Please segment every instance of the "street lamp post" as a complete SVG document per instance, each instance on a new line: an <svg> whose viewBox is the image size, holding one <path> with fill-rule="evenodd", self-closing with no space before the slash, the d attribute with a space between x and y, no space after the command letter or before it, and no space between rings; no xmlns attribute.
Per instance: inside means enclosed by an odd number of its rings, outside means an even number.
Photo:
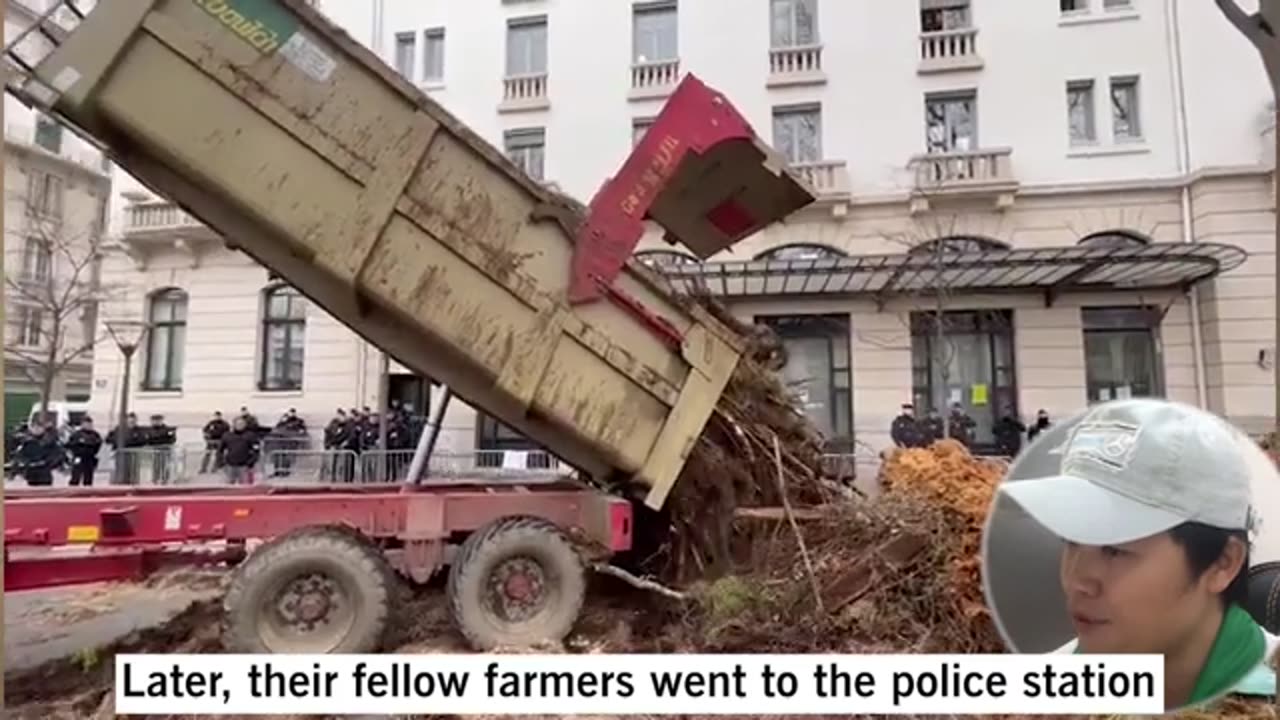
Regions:
<svg viewBox="0 0 1280 720"><path fill-rule="evenodd" d="M145 322L137 320L120 319L106 321L106 326L123 357L123 372L118 420L116 425L114 483L123 485L126 481L126 464L124 452L126 445L126 433L131 375L132 358L148 330L148 326Z"/></svg>

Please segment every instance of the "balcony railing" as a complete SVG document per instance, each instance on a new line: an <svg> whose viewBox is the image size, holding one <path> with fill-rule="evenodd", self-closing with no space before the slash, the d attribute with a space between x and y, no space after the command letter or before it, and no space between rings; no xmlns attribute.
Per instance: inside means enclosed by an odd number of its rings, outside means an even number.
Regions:
<svg viewBox="0 0 1280 720"><path fill-rule="evenodd" d="M1017 183L1012 171L1011 148L993 148L979 150L930 153L915 156L911 162L916 190L926 195L931 191L946 193L971 190L999 190L1016 187Z"/></svg>
<svg viewBox="0 0 1280 720"><path fill-rule="evenodd" d="M548 101L548 77L547 73L530 74L509 76L504 79L504 86L503 109L519 109L545 106Z"/></svg>
<svg viewBox="0 0 1280 720"><path fill-rule="evenodd" d="M920 72L941 72L951 70L973 69L982 67L983 62L977 51L977 27L920 33Z"/></svg>
<svg viewBox="0 0 1280 720"><path fill-rule="evenodd" d="M850 192L850 182L845 161L839 160L825 160L821 161L802 163L796 163L792 166L810 186L818 193L819 199L847 198Z"/></svg>
<svg viewBox="0 0 1280 720"><path fill-rule="evenodd" d="M770 67L769 85L803 84L825 80L822 69L822 45L803 46L773 48L769 51Z"/></svg>
<svg viewBox="0 0 1280 720"><path fill-rule="evenodd" d="M680 64L678 59L664 61L637 63L633 64L631 74L632 95L657 96L670 92L678 82L680 71Z"/></svg>
<svg viewBox="0 0 1280 720"><path fill-rule="evenodd" d="M37 132L35 126L17 123L5 123L4 128L6 141L17 143L60 158L85 168L97 174L104 174L106 165L103 155L96 151L69 146L78 140L70 131L63 130L62 147L56 152L41 145L36 141Z"/></svg>
<svg viewBox="0 0 1280 720"><path fill-rule="evenodd" d="M176 230L205 228L202 223L174 204L164 200L155 200L133 204L126 208L124 233L126 237L147 234L163 233Z"/></svg>

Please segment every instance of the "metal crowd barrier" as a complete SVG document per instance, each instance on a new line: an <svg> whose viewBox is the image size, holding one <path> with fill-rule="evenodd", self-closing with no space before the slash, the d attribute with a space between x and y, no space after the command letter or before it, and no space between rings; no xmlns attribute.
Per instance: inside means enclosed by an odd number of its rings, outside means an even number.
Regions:
<svg viewBox="0 0 1280 720"><path fill-rule="evenodd" d="M428 467L425 482L473 482L477 480L522 482L549 481L571 473L571 469L549 453L541 451L477 450L472 452L450 453L432 453ZM366 483L398 483L406 480L414 453L412 449L397 450L370 450L360 453L360 481Z"/></svg>
<svg viewBox="0 0 1280 720"><path fill-rule="evenodd" d="M136 447L119 450L104 448L99 457L99 465L95 474L94 483L136 485L168 485L185 483L188 476L185 466L185 456L180 447ZM117 475L117 469L123 463L123 477Z"/></svg>
<svg viewBox="0 0 1280 720"><path fill-rule="evenodd" d="M353 451L349 450L303 450L283 448L278 444L261 452L258 461L251 469L253 483L398 483L406 481L415 450L411 449ZM231 474L219 454L202 443L193 443L180 446L128 448L118 453L112 448L103 447L94 479L95 484L115 484L117 462L125 465L123 482L128 485L223 484L231 482ZM546 451L477 450L471 452L433 453L423 482L436 483L479 481L525 483L554 481L574 471Z"/></svg>

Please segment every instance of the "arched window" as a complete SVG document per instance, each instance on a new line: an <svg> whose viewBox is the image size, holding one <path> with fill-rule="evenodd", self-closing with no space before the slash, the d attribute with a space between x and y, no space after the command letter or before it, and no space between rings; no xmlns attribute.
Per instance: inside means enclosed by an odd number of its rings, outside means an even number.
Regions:
<svg viewBox="0 0 1280 720"><path fill-rule="evenodd" d="M659 270L666 267L697 264L699 261L693 256L680 252L668 250L646 250L635 253L635 258L651 268Z"/></svg>
<svg viewBox="0 0 1280 720"><path fill-rule="evenodd" d="M939 252L946 254L960 254L1007 251L1011 249L1008 244L987 238L966 236L953 236L928 241L915 246L909 250L909 254L931 254Z"/></svg>
<svg viewBox="0 0 1280 720"><path fill-rule="evenodd" d="M762 252L756 256L755 260L812 260L848 257L846 253L837 249L825 245L810 243L797 243L776 247Z"/></svg>
<svg viewBox="0 0 1280 720"><path fill-rule="evenodd" d="M262 350L258 385L261 390L296 390L302 387L304 362L307 301L297 290L286 285L275 285L264 291L261 346Z"/></svg>
<svg viewBox="0 0 1280 720"><path fill-rule="evenodd" d="M148 334L143 384L145 390L182 390L188 297L186 292L177 288L166 288L151 293L148 298L147 316L150 327Z"/></svg>
<svg viewBox="0 0 1280 720"><path fill-rule="evenodd" d="M1093 247L1111 248L1115 249L1144 247L1149 244L1148 240L1136 234L1123 231L1107 231L1092 234L1080 240L1077 245Z"/></svg>

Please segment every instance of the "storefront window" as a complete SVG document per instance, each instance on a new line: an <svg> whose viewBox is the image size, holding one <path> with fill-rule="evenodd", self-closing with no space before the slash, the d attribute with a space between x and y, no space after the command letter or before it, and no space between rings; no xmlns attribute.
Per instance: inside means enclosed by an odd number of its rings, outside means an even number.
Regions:
<svg viewBox="0 0 1280 720"><path fill-rule="evenodd" d="M1082 312L1086 364L1086 377L1088 401L1092 403L1131 397L1164 397L1164 392L1158 330L1161 314L1157 308L1138 306L1132 307L1086 308Z"/></svg>
<svg viewBox="0 0 1280 720"><path fill-rule="evenodd" d="M758 317L755 322L771 327L779 336L787 353L787 362L780 374L790 390L798 397L807 416L824 436L831 452L851 451L852 439L850 356L850 328L848 315Z"/></svg>
<svg viewBox="0 0 1280 720"><path fill-rule="evenodd" d="M995 452L994 426L1003 416L1018 417L1016 376L1014 359L1012 312L1008 310L943 312L943 339L937 336L938 321L936 313L922 312L911 313L913 376L913 401L920 415L931 409L945 415L957 401L974 421L974 451L984 453Z"/></svg>

